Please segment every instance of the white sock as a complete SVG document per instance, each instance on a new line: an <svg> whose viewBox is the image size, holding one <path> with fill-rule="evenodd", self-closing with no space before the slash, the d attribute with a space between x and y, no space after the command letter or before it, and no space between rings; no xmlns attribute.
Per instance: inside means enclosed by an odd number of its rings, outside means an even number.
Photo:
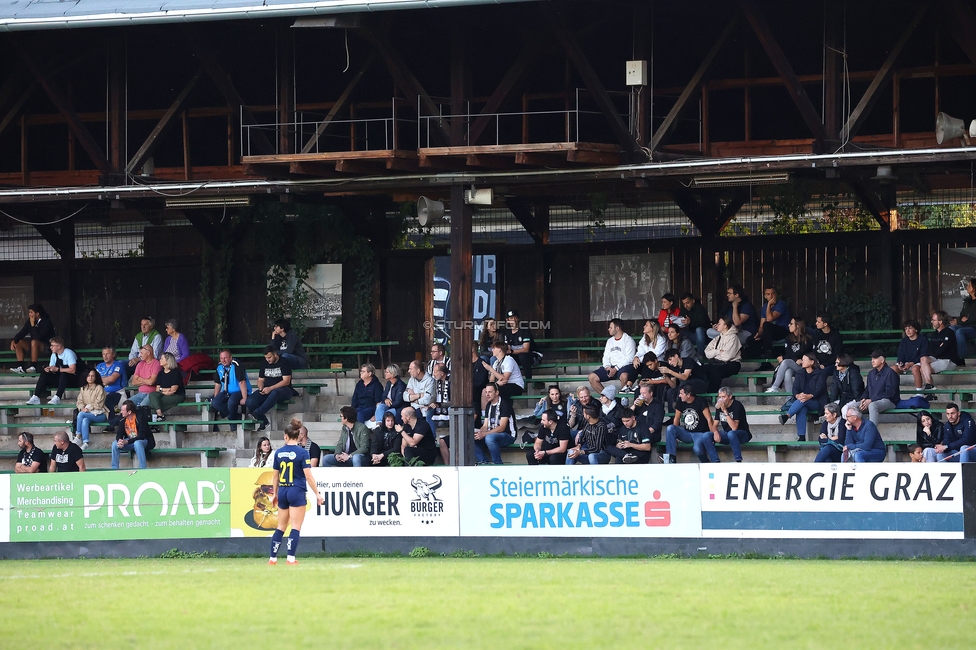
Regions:
<svg viewBox="0 0 976 650"><path fill-rule="evenodd" d="M277 563L277 558L275 557L270 557L269 562L272 563Z"/></svg>
<svg viewBox="0 0 976 650"><path fill-rule="evenodd" d="M287 561L290 562L294 562L296 561L296 557L293 555L288 555L287 557Z"/></svg>

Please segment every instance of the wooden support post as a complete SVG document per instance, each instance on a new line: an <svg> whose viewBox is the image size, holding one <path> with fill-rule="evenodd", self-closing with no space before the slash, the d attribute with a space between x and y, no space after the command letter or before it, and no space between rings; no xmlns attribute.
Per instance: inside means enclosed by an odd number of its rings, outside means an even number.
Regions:
<svg viewBox="0 0 976 650"><path fill-rule="evenodd" d="M703 86L701 92L702 114L702 149L705 156L710 156L710 129L709 100L709 90L707 86Z"/></svg>
<svg viewBox="0 0 976 650"><path fill-rule="evenodd" d="M126 124L126 45L124 33L114 32L110 38L108 56L108 84L109 88L108 99L109 162L113 174L123 174L126 166L126 144L125 140Z"/></svg>
<svg viewBox="0 0 976 650"><path fill-rule="evenodd" d="M841 117L841 108L843 69L843 6L840 0L827 0L824 10L824 35L825 39L824 48L824 75L823 79L824 91L824 113L823 117L824 127L829 138L841 139L840 132L842 124Z"/></svg>
<svg viewBox="0 0 976 650"><path fill-rule="evenodd" d="M464 203L464 187L459 184L451 187L451 276L452 296L450 313L453 324L451 331L451 352L454 360L452 368L451 384L450 459L453 466L467 466L473 464L473 433L475 408L480 405L473 405L472 370L471 360L474 349L473 329L463 327L473 317L472 252L472 210Z"/></svg>
<svg viewBox="0 0 976 650"><path fill-rule="evenodd" d="M190 140L188 111L184 110L182 114L182 134L183 156L184 176L185 180L192 180L192 168L190 148Z"/></svg>
<svg viewBox="0 0 976 650"><path fill-rule="evenodd" d="M26 116L22 115L20 119L21 135L20 147L21 161L21 179L23 187L29 186L28 144L27 131Z"/></svg>
<svg viewBox="0 0 976 650"><path fill-rule="evenodd" d="M290 28L285 27L278 29L277 50L277 79L278 83L277 94L278 154L290 154L294 152L295 127L293 123L297 121L295 117L294 56L294 39L293 32Z"/></svg>
<svg viewBox="0 0 976 650"><path fill-rule="evenodd" d="M892 145L895 149L900 147L900 77L896 74L892 80Z"/></svg>
<svg viewBox="0 0 976 650"><path fill-rule="evenodd" d="M461 117L466 113L465 106L466 67L465 52L465 36L464 21L456 16L451 24L450 75L451 110L452 116L449 125L450 142L452 147L467 145L466 136L467 117Z"/></svg>

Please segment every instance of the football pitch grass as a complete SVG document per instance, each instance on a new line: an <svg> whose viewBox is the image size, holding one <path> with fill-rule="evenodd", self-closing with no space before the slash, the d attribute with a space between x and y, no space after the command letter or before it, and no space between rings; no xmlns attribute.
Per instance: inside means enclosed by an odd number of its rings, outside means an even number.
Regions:
<svg viewBox="0 0 976 650"><path fill-rule="evenodd" d="M323 647L386 648L478 647L504 648L683 647L689 648L890 647L945 648L971 647L976 608L976 562L841 560L498 558L403 557L399 558L302 557L299 566L269 566L260 558L10 560L0 562L0 619L8 647L179 648Z"/></svg>

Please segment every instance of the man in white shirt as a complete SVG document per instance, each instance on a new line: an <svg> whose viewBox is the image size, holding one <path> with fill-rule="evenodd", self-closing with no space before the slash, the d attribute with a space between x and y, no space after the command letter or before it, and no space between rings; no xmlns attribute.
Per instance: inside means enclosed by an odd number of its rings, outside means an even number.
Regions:
<svg viewBox="0 0 976 650"><path fill-rule="evenodd" d="M588 379L591 386L595 392L600 393L603 389L603 383L616 379L620 381L622 387L636 375L636 371L633 366L633 361L637 347L634 339L623 330L623 321L616 317L609 322L608 331L610 337L607 341L603 357L602 366L590 373Z"/></svg>

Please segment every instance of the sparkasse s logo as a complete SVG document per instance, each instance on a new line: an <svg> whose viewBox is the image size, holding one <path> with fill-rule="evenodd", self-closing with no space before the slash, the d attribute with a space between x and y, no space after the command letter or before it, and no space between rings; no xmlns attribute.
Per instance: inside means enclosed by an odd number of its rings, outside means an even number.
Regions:
<svg viewBox="0 0 976 650"><path fill-rule="evenodd" d="M432 524L435 518L444 514L444 503L436 496L436 492L444 483L438 475L433 475L430 481L417 478L411 479L410 484L416 495L416 499L411 500L410 507L411 513L424 524Z"/></svg>

